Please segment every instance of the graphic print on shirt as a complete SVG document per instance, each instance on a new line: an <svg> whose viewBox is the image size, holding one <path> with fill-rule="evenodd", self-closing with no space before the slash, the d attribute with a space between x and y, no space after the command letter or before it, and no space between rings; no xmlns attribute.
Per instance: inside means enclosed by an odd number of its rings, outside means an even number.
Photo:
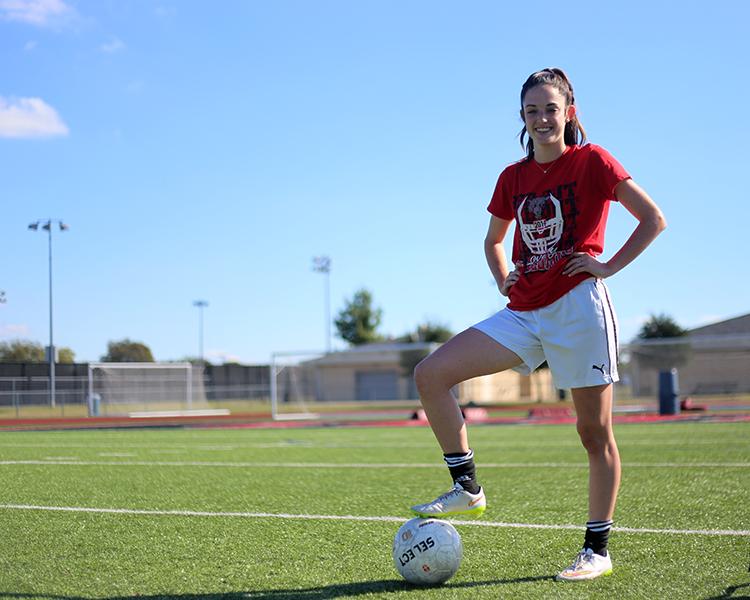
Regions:
<svg viewBox="0 0 750 600"><path fill-rule="evenodd" d="M522 194L514 197L515 215L522 243L520 249L525 272L547 271L560 261L574 252L574 236L576 215L575 183L559 185L555 190L548 190L540 194L534 193Z"/></svg>

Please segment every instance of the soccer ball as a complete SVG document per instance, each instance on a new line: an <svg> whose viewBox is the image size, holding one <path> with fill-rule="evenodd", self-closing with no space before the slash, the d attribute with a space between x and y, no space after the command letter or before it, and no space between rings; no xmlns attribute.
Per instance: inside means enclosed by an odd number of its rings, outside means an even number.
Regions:
<svg viewBox="0 0 750 600"><path fill-rule="evenodd" d="M413 518L402 525L396 534L393 544L393 558L396 569L410 583L424 585L443 583L456 573L461 563L463 551L461 539L456 529L446 521L434 519Z"/></svg>

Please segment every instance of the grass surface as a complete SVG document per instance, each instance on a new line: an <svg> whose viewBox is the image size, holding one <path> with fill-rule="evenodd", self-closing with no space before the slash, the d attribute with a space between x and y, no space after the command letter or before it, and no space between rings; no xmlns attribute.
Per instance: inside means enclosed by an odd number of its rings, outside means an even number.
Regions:
<svg viewBox="0 0 750 600"><path fill-rule="evenodd" d="M570 562L582 541L582 529L537 529L528 525L579 526L586 520L587 463L573 426L476 426L470 429L481 481L488 491L489 509L477 523L526 525L517 527L457 524L464 543L464 561L456 577L438 588L415 588L402 581L391 564L390 543L410 504L432 498L451 484L430 430L423 428L327 428L284 430L122 430L3 433L0 437L0 530L4 546L0 555L0 598L177 598L182 600L259 598L267 600L342 598L747 598L750 594L750 539L745 535L709 535L720 530L750 530L750 426L746 423L672 423L618 426L616 431L625 468L615 526L640 530L613 532L611 543L615 574L597 581L568 584L551 580L558 570ZM145 511L142 515L131 512L83 512L81 508ZM28 507L68 507L65 512ZM642 530L699 530L693 533ZM394 520L356 520L382 517Z"/></svg>

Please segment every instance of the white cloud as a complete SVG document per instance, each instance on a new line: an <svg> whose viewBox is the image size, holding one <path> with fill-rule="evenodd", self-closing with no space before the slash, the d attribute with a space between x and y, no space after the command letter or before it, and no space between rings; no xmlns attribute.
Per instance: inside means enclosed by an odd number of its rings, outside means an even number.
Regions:
<svg viewBox="0 0 750 600"><path fill-rule="evenodd" d="M7 100L0 96L0 137L11 138L35 138L59 136L65 136L69 133L69 129L54 109L39 98L23 98Z"/></svg>
<svg viewBox="0 0 750 600"><path fill-rule="evenodd" d="M112 40L99 46L99 50L102 52L111 54L122 50L125 48L125 44L121 40L117 38L113 38Z"/></svg>
<svg viewBox="0 0 750 600"><path fill-rule="evenodd" d="M48 26L72 15L74 10L62 0L0 0L0 17L4 20L21 22L37 26Z"/></svg>

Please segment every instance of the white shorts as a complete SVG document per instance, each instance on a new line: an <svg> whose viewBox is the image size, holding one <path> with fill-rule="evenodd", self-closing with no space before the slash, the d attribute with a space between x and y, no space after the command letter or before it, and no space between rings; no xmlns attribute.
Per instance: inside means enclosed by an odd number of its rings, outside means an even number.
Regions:
<svg viewBox="0 0 750 600"><path fill-rule="evenodd" d="M524 363L513 369L523 374L530 374L546 360L550 368L556 387L560 389L585 387L613 383L619 380L617 368L618 356L618 326L609 291L601 279L587 279L550 305L530 311L515 311L507 308L473 326L518 355Z"/></svg>

